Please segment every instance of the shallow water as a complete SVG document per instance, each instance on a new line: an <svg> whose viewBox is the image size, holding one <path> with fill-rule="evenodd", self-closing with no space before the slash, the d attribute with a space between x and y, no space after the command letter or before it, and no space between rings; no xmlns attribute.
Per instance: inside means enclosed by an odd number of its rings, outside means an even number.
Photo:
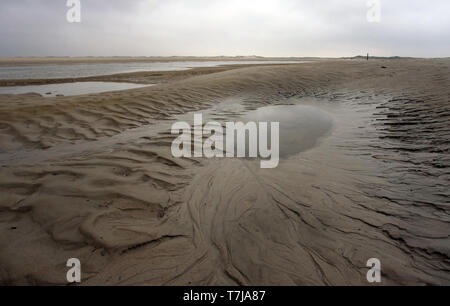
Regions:
<svg viewBox="0 0 450 306"><path fill-rule="evenodd" d="M47 85L14 86L10 87L0 87L0 94L16 94L37 93L45 97L54 97L60 95L67 96L71 96L95 93L100 93L104 92L117 91L145 87L151 85L146 85L127 83L105 82L76 82L74 83L53 84Z"/></svg>
<svg viewBox="0 0 450 306"><path fill-rule="evenodd" d="M75 78L117 74L122 73L128 73L146 71L174 71L187 70L192 68L207 67L214 67L224 65L260 64L295 63L300 63L302 62L276 61L213 61L197 62L194 61L190 62L163 62L141 63L121 63L99 64L84 64L62 65L45 65L23 66L16 66L0 67L0 79L43 79L66 78Z"/></svg>
<svg viewBox="0 0 450 306"><path fill-rule="evenodd" d="M305 105L281 105L277 106L271 106L260 108L245 115L244 120L258 122L280 122L280 157L285 158L292 156L312 148L318 143L319 139L329 133L333 125L333 119L330 114L318 108ZM270 132L269 137L270 140Z"/></svg>

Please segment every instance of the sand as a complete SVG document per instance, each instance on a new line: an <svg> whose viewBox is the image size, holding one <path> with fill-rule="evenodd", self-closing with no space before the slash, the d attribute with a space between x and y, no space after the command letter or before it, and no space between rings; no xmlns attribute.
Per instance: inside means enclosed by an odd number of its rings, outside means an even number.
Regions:
<svg viewBox="0 0 450 306"><path fill-rule="evenodd" d="M366 279L368 258L381 259L384 285L450 285L449 197L450 163L450 92L448 59L398 59L394 60L325 60L302 64L219 68L209 68L201 71L158 73L160 84L152 87L119 92L70 97L43 98L34 94L0 97L0 283L10 285L66 285L66 260L75 257L82 261L82 285L369 285ZM181 118L190 117L190 112L203 110L205 115L216 120L236 120L265 105L298 105L317 108L333 117L333 129L311 148L283 159L277 169L260 169L258 161L242 159L176 159L171 156L170 124ZM153 82L152 75L143 73L119 77Z"/></svg>

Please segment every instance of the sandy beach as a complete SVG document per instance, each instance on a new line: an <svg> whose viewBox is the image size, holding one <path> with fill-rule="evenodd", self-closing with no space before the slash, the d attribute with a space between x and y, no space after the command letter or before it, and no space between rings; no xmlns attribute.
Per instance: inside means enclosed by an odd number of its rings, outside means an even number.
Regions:
<svg viewBox="0 0 450 306"><path fill-rule="evenodd" d="M300 64L270 65L240 65L165 72L139 72L71 80L126 82L157 85L138 89L79 96L45 98L36 94L0 95L0 285L66 285L67 258L79 258L83 264L82 285L366 285L367 259L380 258L383 268L383 285L450 285L450 59L379 59L367 61L359 59L323 59ZM170 148L174 137L170 132L171 124L200 112L207 118L222 122L240 120L263 108L276 106L289 113L288 107L306 107L314 117L326 118L330 125L311 136L307 126L299 128L299 134L309 145L291 149L276 169L260 169L258 161L249 159L173 158ZM61 83L68 80L1 80L0 86ZM38 59L18 60L13 64L35 63Z"/></svg>

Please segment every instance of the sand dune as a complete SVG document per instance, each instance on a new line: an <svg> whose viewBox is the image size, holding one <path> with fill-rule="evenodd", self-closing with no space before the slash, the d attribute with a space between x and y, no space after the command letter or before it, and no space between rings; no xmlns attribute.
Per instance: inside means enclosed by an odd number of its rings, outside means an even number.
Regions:
<svg viewBox="0 0 450 306"><path fill-rule="evenodd" d="M160 85L135 90L71 97L43 98L34 94L0 97L0 284L65 284L67 258L78 257L83 265L83 285L366 285L367 259L375 257L382 261L384 284L450 285L449 192L450 172L450 107L449 60L399 60L329 60L293 65L221 68L210 68L202 72L160 73ZM328 113L333 119L333 129L312 148L282 160L278 169L261 170L257 161L238 159L175 159L170 152L170 125L190 112L199 111L216 120L237 120L250 111L265 105L308 105ZM139 77L142 82L155 80L144 74L122 75L120 80Z"/></svg>

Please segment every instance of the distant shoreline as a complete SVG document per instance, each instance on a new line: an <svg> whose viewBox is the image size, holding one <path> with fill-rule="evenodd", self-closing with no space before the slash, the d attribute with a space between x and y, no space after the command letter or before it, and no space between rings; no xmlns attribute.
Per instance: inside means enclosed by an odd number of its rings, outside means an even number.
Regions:
<svg viewBox="0 0 450 306"><path fill-rule="evenodd" d="M205 61L295 61L320 59L318 58L310 57L239 57L181 57L175 57L0 57L0 66L17 66L40 65L47 65L51 64L56 65L84 64L115 63L152 62L179 62L194 61L198 62Z"/></svg>
<svg viewBox="0 0 450 306"><path fill-rule="evenodd" d="M284 63L275 63L269 62L266 64L250 64L247 62L240 64L221 65L210 67L196 67L188 69L161 71L141 71L98 75L85 77L48 78L14 79L0 79L0 87L11 86L44 85L80 82L99 82L97 81L142 84L152 84L165 82L168 80L178 80L193 76L203 75L230 70L246 67L259 66L293 65L302 64L301 62L297 63L288 62Z"/></svg>
<svg viewBox="0 0 450 306"><path fill-rule="evenodd" d="M161 56L149 57L130 57L126 56L108 57L49 57L0 57L0 67L11 66L24 66L47 65L64 65L87 64L134 63L144 63L167 62L179 62L194 61L198 62L207 61L290 61L297 61L332 60L365 60L367 56L361 55L356 56L340 57L273 57L251 56L213 56L209 57L205 56L171 56L165 57ZM446 59L450 57L426 58L414 57L392 56L379 56L373 55L369 59L388 60L405 60L424 59L428 60L435 59Z"/></svg>

